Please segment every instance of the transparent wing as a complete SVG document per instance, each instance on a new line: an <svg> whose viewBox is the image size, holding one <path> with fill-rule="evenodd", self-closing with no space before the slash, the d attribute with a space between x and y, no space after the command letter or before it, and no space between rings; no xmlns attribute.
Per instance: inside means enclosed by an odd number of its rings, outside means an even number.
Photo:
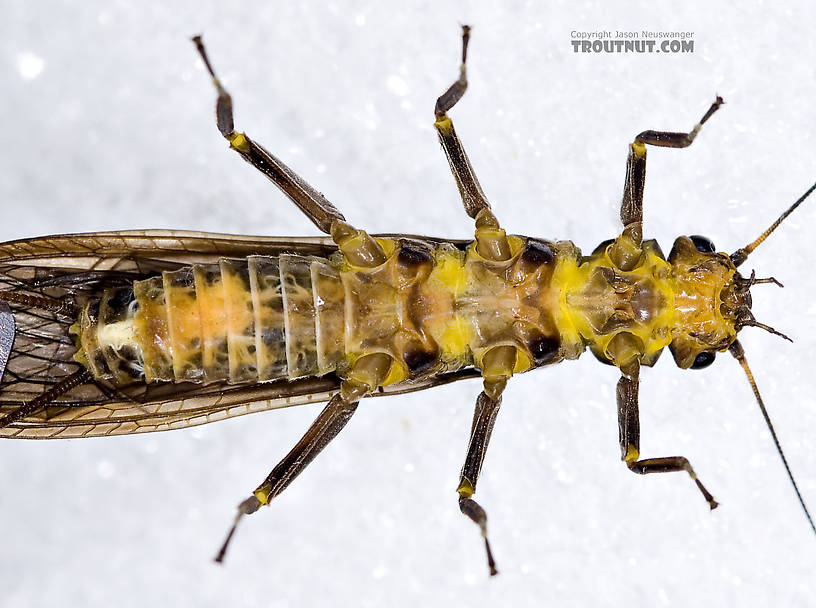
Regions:
<svg viewBox="0 0 816 608"><path fill-rule="evenodd" d="M167 384L151 386L138 385L138 393L129 389L109 398L98 386L86 385L71 393L70 400L62 401L20 421L0 429L0 437L34 439L73 438L119 435L169 430L194 426L250 413L312 403L328 401L339 388L339 381L334 375L290 381L280 381L245 386L176 384ZM373 396L385 396L417 391L464 379L479 377L479 371L466 369L387 387ZM19 405L0 405L1 416ZM134 400L127 399L128 392L134 392Z"/></svg>
<svg viewBox="0 0 816 608"><path fill-rule="evenodd" d="M326 257L337 249L329 237L315 237L289 238L245 236L187 231L144 230L139 231L105 232L48 236L0 243L0 263L93 271L109 271L155 273L169 267L199 263L217 262L220 257L244 257L250 255L279 255L286 252Z"/></svg>

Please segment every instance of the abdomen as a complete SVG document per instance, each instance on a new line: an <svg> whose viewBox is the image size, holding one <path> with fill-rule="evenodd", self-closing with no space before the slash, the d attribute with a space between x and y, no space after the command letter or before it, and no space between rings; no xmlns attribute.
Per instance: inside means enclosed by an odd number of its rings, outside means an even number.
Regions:
<svg viewBox="0 0 816 608"><path fill-rule="evenodd" d="M496 346L513 345L519 350L516 372L579 355L580 350L562 341L558 300L561 287L552 277L561 262L575 259L574 245L511 237L513 256L505 262L488 262L479 257L472 244L434 243L413 239L376 239L387 254L387 261L374 269L354 267L338 253L329 259L291 255L223 259L216 265L193 265L107 291L84 307L78 325L80 349L77 357L96 377L122 384L135 381L251 383L336 373L342 378L358 358L374 353L388 354L394 363L383 385L475 365L479 368L483 354Z"/></svg>
<svg viewBox="0 0 816 608"><path fill-rule="evenodd" d="M344 356L344 295L339 273L323 258L282 255L278 257L252 256L242 259L223 259L216 265L193 265L134 283L130 286L106 290L99 300L85 305L78 325L81 359L95 377L122 384L136 380L246 383L324 374L334 371Z"/></svg>

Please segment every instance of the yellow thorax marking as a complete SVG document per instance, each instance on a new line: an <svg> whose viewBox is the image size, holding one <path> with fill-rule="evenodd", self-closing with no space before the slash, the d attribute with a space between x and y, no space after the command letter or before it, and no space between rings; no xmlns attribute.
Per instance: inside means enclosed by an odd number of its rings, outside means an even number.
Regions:
<svg viewBox="0 0 816 608"><path fill-rule="evenodd" d="M649 247L644 247L644 257L636 267L629 271L622 271L616 268L609 258L608 248L603 253L592 257L581 264L567 261L558 265L554 279L559 290L559 313L555 318L563 337L570 341L581 339L595 345L597 352L605 353L609 343L619 331L626 331L638 337L644 344L644 358L648 359L670 343L672 339L671 330L675 323L675 286L671 274L672 266ZM618 298L613 286L609 284L605 301L590 291L591 283L604 268L630 282L646 282L663 301L650 318L637 320L627 327L602 333L591 323L590 314L604 306L611 310L626 299Z"/></svg>

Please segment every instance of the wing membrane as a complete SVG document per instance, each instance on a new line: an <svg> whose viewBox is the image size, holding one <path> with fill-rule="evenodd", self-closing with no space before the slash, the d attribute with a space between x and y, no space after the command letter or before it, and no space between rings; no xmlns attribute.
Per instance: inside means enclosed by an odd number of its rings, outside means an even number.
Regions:
<svg viewBox="0 0 816 608"><path fill-rule="evenodd" d="M145 230L139 231L105 232L49 236L8 242L0 244L0 263L33 264L43 267L58 267L66 269L149 273L175 266L216 262L221 257L245 257L249 255L279 255L286 252L326 257L337 249L329 237L280 238L276 237L252 237L224 234L186 231Z"/></svg>
<svg viewBox="0 0 816 608"><path fill-rule="evenodd" d="M135 395L145 401L128 399L126 394L113 398L107 397L97 386L84 386L72 394L73 401L60 402L7 427L0 428L0 437L34 439L75 438L132 434L185 428L260 411L328 401L339 388L339 379L331 375L318 378L309 378L293 381L284 380L247 386L172 384L149 386L139 385L140 390L147 389L143 395ZM467 369L436 376L410 383L402 383L387 387L373 396L384 396L407 393L479 376L479 371ZM0 414L8 413L20 405L0 405Z"/></svg>

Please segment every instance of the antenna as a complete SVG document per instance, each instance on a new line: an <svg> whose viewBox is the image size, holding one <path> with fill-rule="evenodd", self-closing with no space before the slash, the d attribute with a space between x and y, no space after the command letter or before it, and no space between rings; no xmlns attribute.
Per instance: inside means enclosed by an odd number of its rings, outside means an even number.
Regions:
<svg viewBox="0 0 816 608"><path fill-rule="evenodd" d="M758 246L816 189L816 183L814 183L799 199L784 212L782 213L780 217L753 242L730 255L731 260L736 267L739 267Z"/></svg>
<svg viewBox="0 0 816 608"><path fill-rule="evenodd" d="M768 413L766 409L753 376L746 360L744 350L739 342L735 340L729 348L729 352L735 357L742 367L745 372L773 440L800 504L809 523L812 530L816 535L816 526L807 507L796 483L783 451ZM777 223L788 213L793 209L789 209ZM799 204L802 199L795 204Z"/></svg>

